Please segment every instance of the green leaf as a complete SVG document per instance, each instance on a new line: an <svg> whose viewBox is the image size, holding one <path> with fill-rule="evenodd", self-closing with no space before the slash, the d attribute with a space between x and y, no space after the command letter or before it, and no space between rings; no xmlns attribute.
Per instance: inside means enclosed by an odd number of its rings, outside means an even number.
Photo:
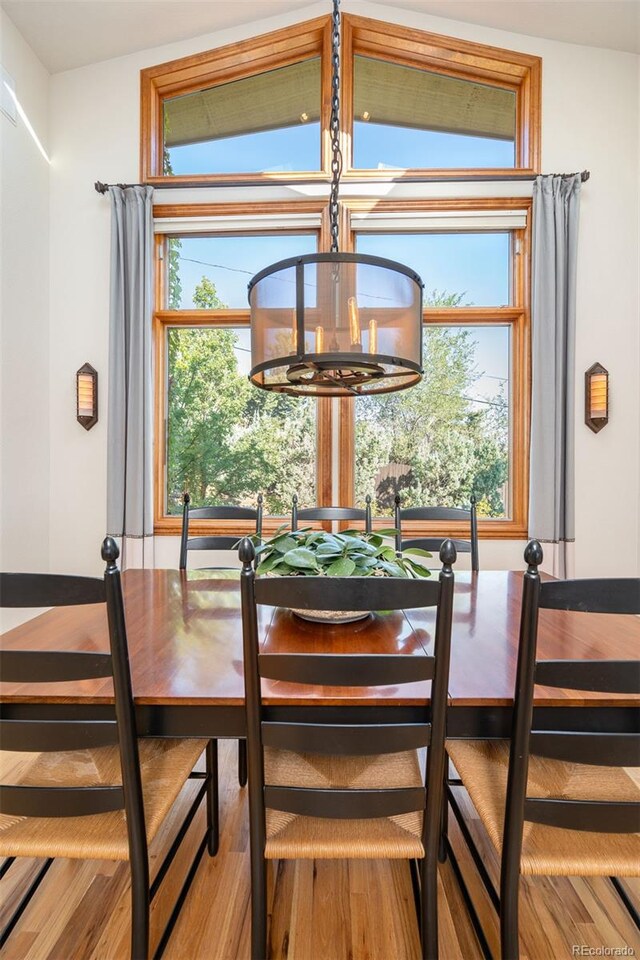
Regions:
<svg viewBox="0 0 640 960"><path fill-rule="evenodd" d="M304 547L297 547L289 550L284 556L284 561L290 566L297 569L312 569L317 570L317 562L314 552Z"/></svg>
<svg viewBox="0 0 640 960"><path fill-rule="evenodd" d="M414 547L410 547L403 551L403 555L406 554L413 554L432 558L433 554L421 548Z"/></svg>
<svg viewBox="0 0 640 960"><path fill-rule="evenodd" d="M274 541L273 546L275 550L282 554L286 554L289 550L294 549L297 545L297 541L288 535L285 535Z"/></svg>
<svg viewBox="0 0 640 960"><path fill-rule="evenodd" d="M379 548L376 552L376 556L383 559L393 561L397 560L396 551L391 547L388 546Z"/></svg>
<svg viewBox="0 0 640 960"><path fill-rule="evenodd" d="M409 575L406 572L397 562L388 562L381 559L380 564L383 569L392 576L395 577L408 578Z"/></svg>
<svg viewBox="0 0 640 960"><path fill-rule="evenodd" d="M387 528L381 529L376 531L378 536L387 537L395 536L399 531L395 528Z"/></svg>
<svg viewBox="0 0 640 960"><path fill-rule="evenodd" d="M314 553L319 557L323 557L336 556L341 554L343 548L339 543L335 542L327 543L327 542L319 543Z"/></svg>
<svg viewBox="0 0 640 960"><path fill-rule="evenodd" d="M256 573L259 575L265 574L271 571L276 565L280 563L282 558L277 554L272 554L258 565Z"/></svg>
<svg viewBox="0 0 640 960"><path fill-rule="evenodd" d="M431 571L428 569L419 565L412 565L411 566L414 573L420 578L429 578L431 575Z"/></svg>
<svg viewBox="0 0 640 960"><path fill-rule="evenodd" d="M368 544L361 539L353 537L345 544L345 548L349 554L350 553L356 551L360 552L361 551L366 553L368 548Z"/></svg>
<svg viewBox="0 0 640 960"><path fill-rule="evenodd" d="M340 557L327 567L326 572L328 576L341 577L348 577L352 575L356 568L355 562L347 557Z"/></svg>

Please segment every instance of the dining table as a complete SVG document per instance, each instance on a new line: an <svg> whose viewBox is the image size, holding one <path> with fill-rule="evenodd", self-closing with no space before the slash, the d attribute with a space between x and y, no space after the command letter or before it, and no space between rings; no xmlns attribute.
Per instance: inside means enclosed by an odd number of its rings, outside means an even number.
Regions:
<svg viewBox="0 0 640 960"><path fill-rule="evenodd" d="M238 738L245 736L241 603L238 571L215 570L129 569L122 574L129 653L139 736ZM500 738L509 736L514 693L523 575L518 571L457 572L455 582L447 731L449 738ZM259 628L264 652L381 653L421 657L433 652L435 608L375 613L356 623L330 624L305 621L288 609L259 607ZM263 703L268 719L339 723L416 722L423 719L429 707L429 682L420 682L371 688L302 685L264 680ZM640 646L640 617L540 610L537 659L636 659ZM113 714L113 687L110 679L57 683L0 683L1 714L7 719L100 719ZM534 702L534 728L634 732L638 723L638 700L627 695L537 687ZM50 609L0 636L2 649L109 651L109 639L104 604Z"/></svg>

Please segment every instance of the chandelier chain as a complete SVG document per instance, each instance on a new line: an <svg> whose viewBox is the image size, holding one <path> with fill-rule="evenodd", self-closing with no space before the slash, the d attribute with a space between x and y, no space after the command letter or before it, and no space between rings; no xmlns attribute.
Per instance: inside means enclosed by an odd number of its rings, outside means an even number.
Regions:
<svg viewBox="0 0 640 960"><path fill-rule="evenodd" d="M331 171L332 177L329 205L330 232L331 240L330 252L338 253L339 243L339 205L338 201L339 185L343 163L340 141L340 25L339 0L333 0L332 29L332 89L330 127L332 151Z"/></svg>

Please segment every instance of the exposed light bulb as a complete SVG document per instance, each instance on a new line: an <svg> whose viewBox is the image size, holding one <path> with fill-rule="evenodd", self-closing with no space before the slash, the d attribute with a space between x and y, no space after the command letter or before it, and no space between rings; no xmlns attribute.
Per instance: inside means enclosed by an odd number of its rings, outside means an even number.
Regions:
<svg viewBox="0 0 640 960"><path fill-rule="evenodd" d="M304 123L308 121L309 117L307 113L306 112L302 112L300 116L300 122Z"/></svg>
<svg viewBox="0 0 640 960"><path fill-rule="evenodd" d="M366 122L367 121L369 121L371 115L369 111L365 110L366 111L363 111L361 119Z"/></svg>

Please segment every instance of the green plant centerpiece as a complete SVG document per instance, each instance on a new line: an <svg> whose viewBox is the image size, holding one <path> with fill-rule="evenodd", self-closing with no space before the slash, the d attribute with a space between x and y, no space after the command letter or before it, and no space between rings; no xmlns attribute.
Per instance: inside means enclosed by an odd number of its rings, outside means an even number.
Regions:
<svg viewBox="0 0 640 960"><path fill-rule="evenodd" d="M355 530L346 530L335 533L309 528L303 528L293 531L282 525L270 539L253 537L258 561L256 575L284 576L381 577L426 578L431 575L430 570L417 558L432 556L428 552L419 548L410 548L400 554L384 539L396 535L396 529L384 529L371 533ZM346 611L294 610L294 614L304 619L322 622L343 623L362 619L370 615L370 611Z"/></svg>

